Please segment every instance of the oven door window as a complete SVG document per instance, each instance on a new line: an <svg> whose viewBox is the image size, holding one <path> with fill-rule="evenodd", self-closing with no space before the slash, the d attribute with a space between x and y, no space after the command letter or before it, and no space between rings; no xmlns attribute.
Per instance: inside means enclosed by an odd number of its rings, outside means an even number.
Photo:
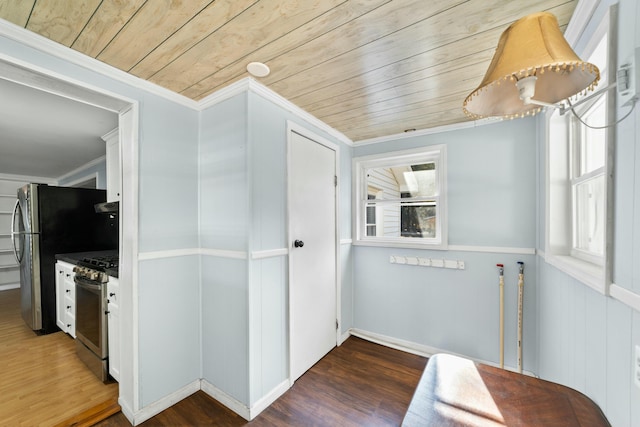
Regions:
<svg viewBox="0 0 640 427"><path fill-rule="evenodd" d="M77 338L79 339L96 354L102 358L106 358L106 341L103 329L104 325L103 285L80 278L76 278L76 328Z"/></svg>

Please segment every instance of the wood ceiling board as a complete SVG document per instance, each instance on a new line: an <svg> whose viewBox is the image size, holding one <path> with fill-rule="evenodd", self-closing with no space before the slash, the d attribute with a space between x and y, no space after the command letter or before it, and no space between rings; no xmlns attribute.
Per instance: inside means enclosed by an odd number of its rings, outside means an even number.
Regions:
<svg viewBox="0 0 640 427"><path fill-rule="evenodd" d="M345 0L261 0L255 5L197 44L153 76L148 80L179 93L234 61L234 58L246 56L260 47L322 14ZM303 1L305 7L299 7Z"/></svg>
<svg viewBox="0 0 640 427"><path fill-rule="evenodd" d="M473 70L477 71L482 76L486 70L486 61L491 59L494 50L485 50L467 56L461 57L445 62L431 62L432 66L405 74L399 74L395 77L371 85L363 86L362 79L350 79L339 84L333 85L309 95L291 100L306 110L311 111L356 99L372 102L386 91L393 90L397 96L406 86L419 87L414 84L428 86L430 81L440 85L439 79L446 79L446 75L458 70L458 74L464 77Z"/></svg>
<svg viewBox="0 0 640 427"><path fill-rule="evenodd" d="M24 0L20 0L18 1L8 1L0 3L0 17L6 20L22 27L25 27L28 21L32 9L35 3L35 0L30 1Z"/></svg>
<svg viewBox="0 0 640 427"><path fill-rule="evenodd" d="M337 115L331 118L326 119L327 123L332 126L339 127L345 134L350 136L356 133L364 132L372 128L381 126L386 127L396 126L404 129L414 127L416 125L409 125L411 122L422 121L424 117L431 117L443 111L456 111L455 116L462 118L464 115L458 99L453 99L456 94L437 98L432 101L426 101L384 109L372 114L344 119Z"/></svg>
<svg viewBox="0 0 640 427"><path fill-rule="evenodd" d="M113 39L143 4L147 0L113 0L102 2L76 40L71 46L71 48L94 58L98 56L102 51Z"/></svg>
<svg viewBox="0 0 640 427"><path fill-rule="evenodd" d="M317 102L342 94L359 91L374 91L388 84L394 84L398 81L410 81L437 75L450 67L457 68L462 62L476 63L474 59L488 61L492 58L495 48L481 50L479 46L471 55L466 55L457 49L459 41L450 45L445 46L386 65L360 73L354 70L354 75L350 77L347 72L344 76L336 75L322 81L313 81L308 83L305 88L299 90L300 94L293 96L290 100L304 108L310 103ZM287 84L287 79L271 86L274 90L288 93L285 87L280 87ZM465 44L469 43L467 38Z"/></svg>
<svg viewBox="0 0 640 427"><path fill-rule="evenodd" d="M273 74L258 81L305 110L317 115L340 132L362 138L362 126L383 126L386 117L404 127L400 114L412 121L419 105L426 112L443 99L441 88L454 95L473 83L472 91L482 79L472 61L467 62L467 75L461 75L466 59L480 55L488 65L502 31L514 21L531 12L548 10L557 16L561 29L566 27L578 0L445 0L429 1L419 0L148 0L8 1L0 1L0 16L61 43L71 43L72 48L198 101L246 76L246 63L257 60L270 66ZM430 116L429 127L442 125L435 120L450 120L450 116ZM455 72L459 79L457 83L449 79ZM444 103L439 108L450 108Z"/></svg>
<svg viewBox="0 0 640 427"><path fill-rule="evenodd" d="M476 33L498 28L502 31L509 25L514 14L514 2L508 2L508 7L504 5L504 0L491 0L493 1L475 2L473 6L466 4L457 7L464 7L464 11L455 7L406 27L386 37L375 40L333 58L326 58L326 50L314 45L317 40L280 58L270 63L273 71L286 67L287 79L282 79L282 74L275 71L263 82L287 99L293 97L307 86L309 82L321 82L363 72L365 70L393 63L451 43L462 38L470 37ZM461 52L465 54L495 46L498 42L486 39L487 46L475 46ZM544 0L531 5L527 3L527 9L538 10L539 5L548 5L552 0ZM490 10L490 18L480 25L481 19L476 16L486 10ZM308 58L315 52L315 66L309 67ZM282 80L286 80L286 89L280 84ZM328 40L326 44L335 44L335 40Z"/></svg>
<svg viewBox="0 0 640 427"><path fill-rule="evenodd" d="M154 0L146 2L98 56L98 59L124 71L128 71L158 46L201 11L205 7L213 0L192 0L188 1L168 0Z"/></svg>
<svg viewBox="0 0 640 427"><path fill-rule="evenodd" d="M408 56L407 51L415 48L407 45L400 44L398 34L406 34L407 29L415 26L415 19L419 20L429 33L435 31L432 25L450 10L451 0L442 0L429 2L429 8L424 7L424 0L404 1L388 3L348 23L333 31L315 39L270 61L273 74L262 80L269 87L284 79L295 78L298 83L295 88L304 87L305 81L322 80L332 75L345 73L342 69L331 65L336 64L358 64L361 72L372 67L390 63ZM415 33L404 39L410 45L415 43ZM379 55L366 57L362 54L377 49ZM287 98L292 94L275 89ZM313 71L320 68L325 71L326 75Z"/></svg>
<svg viewBox="0 0 640 427"><path fill-rule="evenodd" d="M87 23L100 4L102 0L78 0L76 1L36 1L26 26L27 29L66 46L71 46Z"/></svg>
<svg viewBox="0 0 640 427"><path fill-rule="evenodd" d="M176 59L186 51L216 31L241 13L255 4L259 0L218 0L210 4L201 12L172 35L164 42L132 68L130 72L135 75L144 79L149 78Z"/></svg>
<svg viewBox="0 0 640 427"><path fill-rule="evenodd" d="M391 135L402 134L407 129L414 129L419 130L456 124L471 121L464 114L460 108L453 110L445 111L432 115L423 117L421 120L400 122L393 125L375 125L371 128L355 131L345 133L352 141L356 142L379 137L382 135Z"/></svg>
<svg viewBox="0 0 640 427"><path fill-rule="evenodd" d="M406 104L374 112L364 112L364 114L354 115L350 117L345 117L345 115L337 115L328 119L331 125L346 131L357 129L361 127L380 122L392 121L402 121L404 117L413 117L422 114L430 114L438 111L447 110L452 110L456 108L461 108L460 99L468 95L471 86L465 87L457 87L456 91L440 97L435 97L431 99L409 104Z"/></svg>
<svg viewBox="0 0 640 427"><path fill-rule="evenodd" d="M258 49L251 53L251 59L267 64L274 59L298 47L307 42L323 35L384 4L392 0L352 0L341 4L301 26ZM201 99L214 92L222 87L247 76L246 67L247 62L246 57L242 57L185 90L182 94L193 99Z"/></svg>
<svg viewBox="0 0 640 427"><path fill-rule="evenodd" d="M484 64L477 64L468 68L472 70L462 69L454 70L436 79L428 79L414 82L404 85L370 93L332 105L306 110L323 121L333 116L352 117L362 110L369 113L422 101L428 99L441 97L451 92L453 87L457 90L462 86L467 73L472 72L476 75L481 76L485 70ZM467 83L472 91L475 87L474 82ZM460 101L461 109L464 97Z"/></svg>

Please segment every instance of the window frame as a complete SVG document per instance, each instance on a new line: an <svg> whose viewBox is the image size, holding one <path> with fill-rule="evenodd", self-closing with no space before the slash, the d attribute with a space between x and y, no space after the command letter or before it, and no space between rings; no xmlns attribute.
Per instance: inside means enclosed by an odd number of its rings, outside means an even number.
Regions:
<svg viewBox="0 0 640 427"><path fill-rule="evenodd" d="M447 214L446 191L446 145L440 144L406 150L383 153L353 158L353 193L354 197L353 216L353 245L407 248L437 249L442 250L447 249ZM382 236L366 236L366 208L370 187L366 177L366 170L373 168L381 168L414 165L423 163L435 163L436 177L436 195L432 198L436 199L436 238L428 238L398 237ZM398 200L409 201L414 198L399 198ZM376 210L376 221L380 215Z"/></svg>
<svg viewBox="0 0 640 427"><path fill-rule="evenodd" d="M556 110L548 110L544 116L545 136L545 190L545 261L604 295L608 295L611 282L613 227L613 173L616 135L616 125L605 129L605 163L603 167L577 177L574 168L580 154L575 148L572 138L576 133L575 117L569 112L561 117ZM599 257L574 247L576 228L574 204L575 185L601 174L605 177L603 200L604 209L603 224L603 255ZM607 37L607 63L605 67L606 72L598 87L605 87L615 82L617 61L617 6L612 4L587 42L583 51L578 54L583 58L589 58L594 53L603 37ZM606 100L605 124L614 122L616 114L616 92L608 92ZM599 101L588 102L576 109L582 114Z"/></svg>

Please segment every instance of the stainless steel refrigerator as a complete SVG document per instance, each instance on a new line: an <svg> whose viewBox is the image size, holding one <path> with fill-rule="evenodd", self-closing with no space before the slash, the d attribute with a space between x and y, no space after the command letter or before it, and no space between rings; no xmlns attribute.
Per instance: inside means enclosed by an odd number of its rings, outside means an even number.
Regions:
<svg viewBox="0 0 640 427"><path fill-rule="evenodd" d="M14 253L20 266L21 298L22 317L30 328L38 333L47 334L59 330L56 324L55 283L55 258L56 254L118 249L118 219L112 215L96 213L94 205L105 202L107 192L103 190L51 186L41 184L28 184L18 190L17 199L12 218L12 237Z"/></svg>

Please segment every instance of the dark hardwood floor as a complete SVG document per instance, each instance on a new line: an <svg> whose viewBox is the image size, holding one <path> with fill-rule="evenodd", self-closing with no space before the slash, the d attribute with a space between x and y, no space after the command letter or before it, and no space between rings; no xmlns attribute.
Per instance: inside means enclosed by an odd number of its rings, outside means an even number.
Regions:
<svg viewBox="0 0 640 427"><path fill-rule="evenodd" d="M332 351L295 382L293 387L252 421L248 422L201 391L194 394L145 422L141 426L277 426L399 426L404 416L427 361L425 358L382 346L351 336L347 341ZM120 412L97 424L101 427L130 426L129 422Z"/></svg>

